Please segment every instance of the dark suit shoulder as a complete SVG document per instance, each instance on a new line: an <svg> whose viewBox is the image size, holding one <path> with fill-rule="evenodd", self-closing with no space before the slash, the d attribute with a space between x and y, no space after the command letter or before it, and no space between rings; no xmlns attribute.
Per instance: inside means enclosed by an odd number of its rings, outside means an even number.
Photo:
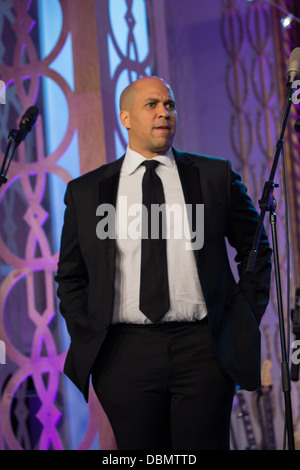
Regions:
<svg viewBox="0 0 300 470"><path fill-rule="evenodd" d="M224 158L213 156L194 153L188 152L184 152L173 149L175 157L178 158L179 161L183 161L192 163L197 164L218 165L226 165L230 164L230 161Z"/></svg>
<svg viewBox="0 0 300 470"><path fill-rule="evenodd" d="M119 171L123 162L124 156L114 161L104 164L99 167L72 180L69 184L73 187L79 187L101 182L104 179L110 176Z"/></svg>
<svg viewBox="0 0 300 470"><path fill-rule="evenodd" d="M201 171L205 171L207 175L211 174L216 176L217 174L220 175L222 174L227 176L231 169L231 165L230 161L224 158L213 156L199 154L193 153L183 152L173 149L175 158L178 162L186 164L195 166Z"/></svg>

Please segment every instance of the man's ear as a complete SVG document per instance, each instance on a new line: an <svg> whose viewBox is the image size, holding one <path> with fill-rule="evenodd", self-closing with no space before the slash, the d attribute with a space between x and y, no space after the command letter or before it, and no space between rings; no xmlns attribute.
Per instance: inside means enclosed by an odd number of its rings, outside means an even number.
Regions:
<svg viewBox="0 0 300 470"><path fill-rule="evenodd" d="M120 119L120 120L122 124L126 129L130 129L130 121L129 112L124 110L121 110L119 115Z"/></svg>

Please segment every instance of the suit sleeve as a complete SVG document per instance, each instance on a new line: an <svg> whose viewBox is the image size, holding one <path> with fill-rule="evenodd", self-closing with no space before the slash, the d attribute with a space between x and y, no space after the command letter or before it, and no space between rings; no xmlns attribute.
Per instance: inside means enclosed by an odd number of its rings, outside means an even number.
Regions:
<svg viewBox="0 0 300 470"><path fill-rule="evenodd" d="M247 193L247 189L241 181L240 176L232 170L228 162L229 185L228 189L229 209L229 214L227 222L227 235L229 243L236 249L237 253L235 259L238 268L239 280L238 284L253 312L259 325L269 301L271 266L271 257L272 251L269 245L268 237L264 227L263 227L259 244L255 266L252 274L246 271L249 254L250 254L258 222L259 216L250 198Z"/></svg>
<svg viewBox="0 0 300 470"><path fill-rule="evenodd" d="M57 294L60 301L60 311L66 321L67 327L71 337L76 323L79 327L86 317L87 305L87 299L89 282L88 275L82 255L79 243L78 236L76 213L72 193L71 185L68 184L64 200L66 206L61 241L60 253L57 274L55 279L58 284Z"/></svg>

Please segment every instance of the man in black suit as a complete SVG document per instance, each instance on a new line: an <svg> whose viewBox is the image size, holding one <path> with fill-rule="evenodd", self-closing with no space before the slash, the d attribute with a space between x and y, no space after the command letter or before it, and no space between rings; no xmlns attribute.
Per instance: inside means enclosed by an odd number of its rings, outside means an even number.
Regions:
<svg viewBox="0 0 300 470"><path fill-rule="evenodd" d="M260 340L259 323L268 303L269 295L271 249L264 229L261 237L254 273L247 273L246 266L258 220L258 215L238 175L226 160L180 152L172 147L177 115L173 93L169 85L157 77L143 77L125 89L120 100L120 120L128 132L129 142L126 155L70 182L65 195L66 208L57 278L61 313L65 317L71 340L64 371L88 399L89 378L91 374L95 391L112 425L118 449L177 450L228 449L230 416L235 383L247 390L254 390L260 386ZM140 242L147 238L142 235L138 208L160 192L165 207L176 209L167 219L164 236L156 234L156 247L144 262L146 247ZM225 238L236 250L239 278L236 284L227 256ZM155 160L159 162L155 170L146 170L143 163ZM178 237L184 221L189 221ZM154 291L157 279L159 292Z"/></svg>

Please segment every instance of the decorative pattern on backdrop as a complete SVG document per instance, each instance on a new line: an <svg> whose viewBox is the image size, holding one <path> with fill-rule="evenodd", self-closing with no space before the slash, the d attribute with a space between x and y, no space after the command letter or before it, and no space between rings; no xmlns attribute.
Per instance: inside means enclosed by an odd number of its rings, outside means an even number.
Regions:
<svg viewBox="0 0 300 470"><path fill-rule="evenodd" d="M99 45L100 27L95 21L94 0L53 0L51 4L55 11L54 31L49 25L50 15L41 18L41 10L50 4L40 0L0 0L0 79L6 83L6 105L1 105L2 116L0 126L1 149L6 149L8 129L18 127L21 116L29 106L39 105L40 112L36 125L25 141L19 146L8 173L8 181L0 191L0 215L2 223L0 227L0 339L6 347L6 364L1 366L2 395L0 420L1 426L0 449L67 449L72 431L67 406L69 397L62 372L66 351L65 333L56 302L56 286L53 280L57 265L63 201L59 199L60 209L55 202L57 194L63 195L67 183L71 178L98 166L106 161L106 154L100 73L99 49L105 64L109 63L109 90L113 90L113 99L108 104L111 111L104 117L116 144L122 147L126 144L117 121L117 103L121 88L137 77L151 72L150 65L154 63L151 41L152 2L120 0L116 11L116 2L109 0L102 2L100 25L107 24L107 39ZM110 426L91 388L89 405L84 404L77 407L76 417L87 411L87 421L81 432L80 442L75 445L77 449L103 448L114 449L115 445ZM41 38L48 27L52 44L44 49ZM62 71L70 57L73 61L66 72L74 76L68 79ZM49 89L57 91L55 100L49 94ZM55 140L51 134L54 129L59 132ZM62 124L60 120L65 109L66 117ZM77 154L79 161L74 163Z"/></svg>
<svg viewBox="0 0 300 470"><path fill-rule="evenodd" d="M292 279L291 292L291 304L289 314L291 318L291 311L295 306L295 289L300 287L300 218L300 181L299 177L300 157L300 149L299 136L294 127L295 122L299 115L300 108L299 103L293 103L291 109L287 126L285 140L287 145L285 145L285 154L287 177L287 188L289 200L289 231L291 247L291 256L293 267ZM293 21L291 27L286 29L282 29L281 20L282 16L280 8L284 11L291 11L298 19L300 16L300 7L299 2L294 2L291 0L278 0L278 9L273 8L273 19L274 39L277 55L277 60L279 72L279 95L282 109L286 100L286 96L287 64L290 53L295 47L299 47L299 21ZM299 381L291 381L295 446L296 450L300 449L300 435L299 431L300 415L300 386ZM291 342L296 338L291 332L290 338ZM294 325L291 322L291 331ZM283 409L283 403L281 405Z"/></svg>
<svg viewBox="0 0 300 470"><path fill-rule="evenodd" d="M58 56L67 40L68 26L64 21L57 41L49 55L40 60L36 4L15 0L1 3L1 35L3 42L0 73L7 87L7 102L4 108L5 119L1 121L2 147L10 125L18 128L20 117L28 107L38 103L43 111L43 78L48 77L61 91L69 111L69 118L60 143L52 152L47 152L46 132L43 112L39 116L34 129L27 138L26 142L18 147L17 156L9 168L8 181L1 191L0 210L2 223L0 229L1 274L0 303L1 316L0 327L0 336L6 343L7 364L2 374L2 443L4 448L13 449L51 448L63 449L63 441L59 428L62 422L63 402L60 392L60 377L66 352L61 352L58 323L55 317L56 312L54 275L58 257L54 244L54 237L51 219L53 207L51 207L51 178L54 174L65 185L72 176L59 162L71 143L75 132L73 91L61 75L51 68L51 64Z"/></svg>
<svg viewBox="0 0 300 470"><path fill-rule="evenodd" d="M101 34L107 43L108 54L107 59L107 67L102 67L101 74L102 88L110 90L105 103L105 108L116 111L110 118L109 126L106 130L107 156L108 162L118 158L125 152L128 142L127 130L121 124L119 117L119 101L121 93L126 86L143 76L155 73L155 67L154 18L152 8L152 1L136 0L122 0L117 3L112 0L108 0L101 10L102 14ZM106 57L100 59L106 62Z"/></svg>
<svg viewBox="0 0 300 470"><path fill-rule="evenodd" d="M43 124L43 119L40 115L35 127L27 141L18 148L18 154L9 171L9 179L1 193L1 227L0 250L2 259L0 301L1 315L0 334L6 345L7 363L5 381L2 385L2 421L4 445L11 449L34 448L37 444L36 439L38 434L39 448L62 448L62 443L56 426L62 414L55 402L64 355L58 352L53 323L55 313L53 275L56 268L57 254L53 250L51 227L49 220L49 173L55 173L66 183L70 176L67 171L57 165L57 161L69 143L69 134L52 155L46 155ZM1 3L6 7L2 14L2 37L8 27L12 39L10 51L2 47L1 76L7 87L7 103L5 107L5 121L1 122L2 146L13 117L14 127L18 125L21 115L28 107L37 104L41 86L41 75L50 77L63 88L67 100L71 93L63 79L50 69L49 65L60 50L66 38L66 28L64 28L56 47L50 56L41 62L35 44L37 30L35 21L28 11L31 2L14 1ZM31 416L30 407L36 407L36 414ZM69 130L74 127L70 119ZM32 418L31 426L27 425Z"/></svg>
<svg viewBox="0 0 300 470"><path fill-rule="evenodd" d="M232 107L232 114L229 129L232 147L235 157L234 164L242 176L252 198L256 205L261 197L264 184L268 180L280 132L280 121L283 108L279 95L277 69L278 56L274 46L275 41L272 20L272 9L267 2L239 2L235 0L225 0L223 4L221 24L221 32L224 48L228 56L226 79L228 97ZM276 285L273 271L273 275L270 302L262 323L262 361L269 359L272 364L273 391L275 404L272 419L276 424L276 437L281 445L284 412L281 376L281 356L277 309ZM277 204L277 226L283 300L287 299L287 264L284 196L282 176L282 161L279 162L275 182L279 182L279 189L275 189L274 194ZM264 224L272 241L268 212ZM257 419L256 437L261 436L260 423ZM257 418L257 413L252 409L253 416ZM249 406L252 401L249 396ZM286 68L288 55L286 55ZM284 78L286 84L286 74Z"/></svg>

